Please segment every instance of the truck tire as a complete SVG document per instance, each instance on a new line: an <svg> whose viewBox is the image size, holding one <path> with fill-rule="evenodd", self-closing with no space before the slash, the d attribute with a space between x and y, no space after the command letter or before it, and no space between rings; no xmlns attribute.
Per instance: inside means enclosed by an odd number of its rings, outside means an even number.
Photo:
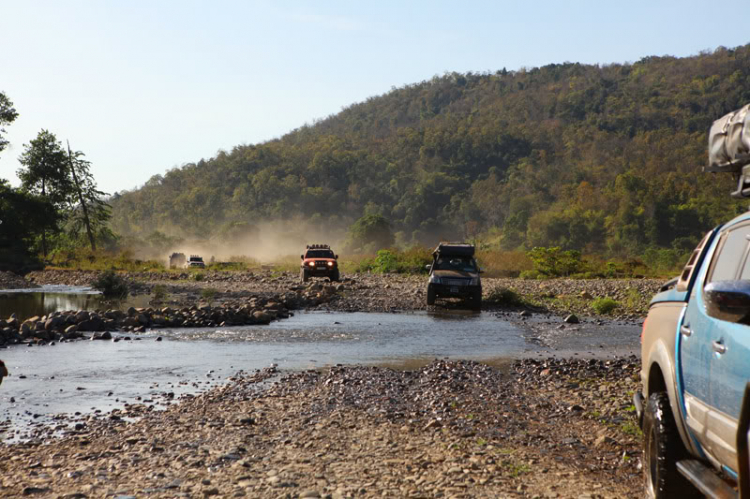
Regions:
<svg viewBox="0 0 750 499"><path fill-rule="evenodd" d="M307 270L303 268L302 270L301 268L300 277L302 282L306 282L309 280L309 276Z"/></svg>
<svg viewBox="0 0 750 499"><path fill-rule="evenodd" d="M428 285L427 294L427 305L430 306L435 305L436 295L434 288L432 286Z"/></svg>
<svg viewBox="0 0 750 499"><path fill-rule="evenodd" d="M470 299L470 305L472 310L479 311L481 310L482 300L482 293L480 289L476 291L472 291Z"/></svg>
<svg viewBox="0 0 750 499"><path fill-rule="evenodd" d="M657 392L650 395L645 408L643 424L644 446L643 463L646 497L656 499L679 497L683 498L702 497L692 485L678 471L676 465L677 461L685 457L686 453L675 423L667 394L663 392Z"/></svg>
<svg viewBox="0 0 750 499"><path fill-rule="evenodd" d="M337 270L331 274L330 279L331 282L335 282L339 281L340 277L339 271Z"/></svg>

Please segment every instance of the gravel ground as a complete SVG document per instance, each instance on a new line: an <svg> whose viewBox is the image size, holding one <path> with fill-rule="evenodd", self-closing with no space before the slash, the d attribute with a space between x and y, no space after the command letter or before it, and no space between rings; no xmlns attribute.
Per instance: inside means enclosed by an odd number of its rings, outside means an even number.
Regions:
<svg viewBox="0 0 750 499"><path fill-rule="evenodd" d="M436 361L419 370L404 371L356 366L289 374L262 390L258 385L276 374L273 368L250 375L238 375L223 386L173 404L164 411L154 411L145 406L130 406L123 412L90 418L60 438L41 439L21 445L0 444L0 495L6 497L269 497L634 497L641 495L639 439L629 397L637 385L638 360L633 357L606 361L521 360L501 370L472 362Z"/></svg>
<svg viewBox="0 0 750 499"><path fill-rule="evenodd" d="M472 362L436 361L421 369L401 371L375 367L341 366L321 371L279 374L273 368L251 374L240 373L224 385L198 395L182 397L160 410L152 405L132 405L110 414L60 415L54 428L39 431L33 440L20 444L0 444L0 496L5 497L365 497L641 497L640 437L630 400L638 385L639 359L630 357L607 360L521 360L500 369ZM172 303L197 302L203 288L217 289L216 301L244 300L250 297L292 292L328 296L307 306L312 309L380 311L425 309L425 276L358 275L331 285L316 281L303 288L292 274L206 272L203 281L191 280L188 274L127 273L132 293L148 293L157 285L164 285ZM591 301L606 295L624 304L612 317L642 317L646 304L662 281L589 280L524 281L512 279L483 279L486 299L497 288L514 289L525 301L520 307L591 316ZM45 271L26 276L38 284L87 285L97 276L95 272ZM488 302L485 309L509 312L505 304Z"/></svg>
<svg viewBox="0 0 750 499"><path fill-rule="evenodd" d="M597 315L591 304L597 299L608 297L617 301L619 306L608 317L617 319L643 317L646 313L649 301L665 280L650 279L534 280L483 278L484 309L505 308L505 304L489 301L496 289L505 288L515 290L528 306L561 314L573 313L590 316ZM253 272L228 272L206 271L201 281L191 280L191 274L146 272L124 274L131 284L131 292L138 294L150 293L156 285L163 285L176 304L200 300L201 289L210 288L216 289L218 299L238 299L259 295L282 294L291 291L304 292L297 274L287 272L275 273L271 271ZM364 274L343 276L338 296L310 308L346 311L426 310L426 276ZM91 271L48 270L29 274L26 279L38 284L89 285L99 274ZM312 281L307 287L327 282L321 279Z"/></svg>

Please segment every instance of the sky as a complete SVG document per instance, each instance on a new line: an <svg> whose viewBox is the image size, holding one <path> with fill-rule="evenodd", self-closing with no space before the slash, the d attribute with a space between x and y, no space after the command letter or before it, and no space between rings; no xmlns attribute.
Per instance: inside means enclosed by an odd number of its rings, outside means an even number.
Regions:
<svg viewBox="0 0 750 499"><path fill-rule="evenodd" d="M234 146L267 141L394 87L416 83L447 72L512 70L565 62L597 63L601 64L635 62L648 55L685 57L722 46L730 48L750 43L748 31L728 25L726 16L711 11L709 1L676 0L566 0L449 2L445 1L326 1L178 0L0 0L0 90L12 100L19 115L4 134L12 144L0 154L0 176L17 186L18 156L42 128L54 133L61 142L85 153L101 190L111 193L137 188L154 175L231 150Z"/></svg>

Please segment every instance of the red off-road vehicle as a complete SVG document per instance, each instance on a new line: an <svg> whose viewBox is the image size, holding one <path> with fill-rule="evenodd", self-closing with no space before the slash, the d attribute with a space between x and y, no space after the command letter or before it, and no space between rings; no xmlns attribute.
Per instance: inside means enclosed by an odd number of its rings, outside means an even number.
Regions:
<svg viewBox="0 0 750 499"><path fill-rule="evenodd" d="M339 267L337 262L338 256L334 254L329 245L321 244L315 244L311 245L307 245L305 253L301 257L302 261L301 264L300 277L303 282L307 282L310 277L327 277L332 281L338 281L340 277Z"/></svg>

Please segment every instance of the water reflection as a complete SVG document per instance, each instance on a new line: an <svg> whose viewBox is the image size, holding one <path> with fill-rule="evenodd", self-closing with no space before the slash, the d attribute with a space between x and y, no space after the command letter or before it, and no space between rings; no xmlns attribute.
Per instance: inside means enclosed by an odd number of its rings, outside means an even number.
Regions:
<svg viewBox="0 0 750 499"><path fill-rule="evenodd" d="M22 321L35 316L43 316L57 311L76 310L117 309L124 309L130 306L148 306L148 296L143 295L134 297L122 302L114 302L105 300L101 294L89 288L62 286L45 286L39 289L29 290L0 290L0 319L4 319L15 313L17 318Z"/></svg>

